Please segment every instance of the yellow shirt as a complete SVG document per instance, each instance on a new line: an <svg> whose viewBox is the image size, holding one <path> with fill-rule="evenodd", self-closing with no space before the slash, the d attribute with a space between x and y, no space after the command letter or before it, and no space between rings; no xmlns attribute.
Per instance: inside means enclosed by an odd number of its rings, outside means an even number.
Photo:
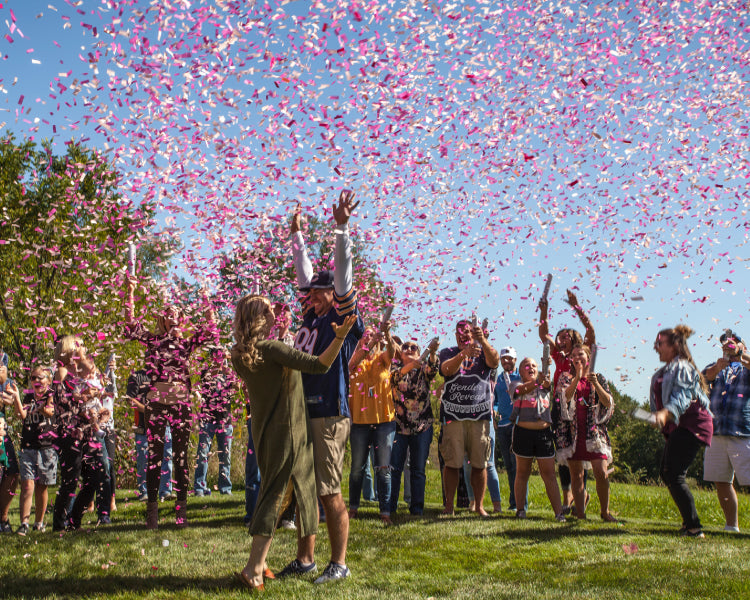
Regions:
<svg viewBox="0 0 750 600"><path fill-rule="evenodd" d="M366 358L362 360L350 378L350 410L353 424L371 425L389 422L395 420L395 411L392 397L390 377L390 365L387 360L387 354L385 352L374 358Z"/></svg>

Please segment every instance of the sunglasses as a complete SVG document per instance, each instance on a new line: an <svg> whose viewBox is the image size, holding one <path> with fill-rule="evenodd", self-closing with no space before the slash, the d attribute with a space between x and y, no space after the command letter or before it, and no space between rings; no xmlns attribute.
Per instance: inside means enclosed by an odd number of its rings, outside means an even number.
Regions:
<svg viewBox="0 0 750 600"><path fill-rule="evenodd" d="M414 351L419 351L419 347L415 344L407 343L401 346L402 351L407 351L405 352Z"/></svg>
<svg viewBox="0 0 750 600"><path fill-rule="evenodd" d="M31 381L42 381L46 380L46 377L44 376L32 375L30 378Z"/></svg>

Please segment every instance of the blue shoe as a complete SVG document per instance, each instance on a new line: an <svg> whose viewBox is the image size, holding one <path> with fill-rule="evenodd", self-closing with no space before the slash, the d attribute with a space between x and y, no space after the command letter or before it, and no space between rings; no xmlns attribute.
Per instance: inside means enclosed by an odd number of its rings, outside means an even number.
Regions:
<svg viewBox="0 0 750 600"><path fill-rule="evenodd" d="M300 576L317 572L317 566L315 562L305 565L297 559L292 560L285 568L275 574L276 578L280 579L291 576Z"/></svg>

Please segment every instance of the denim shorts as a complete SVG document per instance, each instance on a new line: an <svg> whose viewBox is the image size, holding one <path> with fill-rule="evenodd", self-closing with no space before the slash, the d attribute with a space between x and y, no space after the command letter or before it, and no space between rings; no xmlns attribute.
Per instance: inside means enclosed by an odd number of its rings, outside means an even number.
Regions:
<svg viewBox="0 0 750 600"><path fill-rule="evenodd" d="M58 456L54 448L33 449L21 449L20 454L20 474L22 480L32 480L42 485L50 486L55 485L57 472Z"/></svg>

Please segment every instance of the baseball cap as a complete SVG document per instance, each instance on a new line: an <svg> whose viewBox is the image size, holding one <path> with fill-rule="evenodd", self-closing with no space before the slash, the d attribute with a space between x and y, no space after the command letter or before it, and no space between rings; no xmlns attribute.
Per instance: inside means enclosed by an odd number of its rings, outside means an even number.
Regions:
<svg viewBox="0 0 750 600"><path fill-rule="evenodd" d="M512 347L503 347L499 352L500 358L505 357L503 356L508 356L514 359L518 358L517 357L517 353L516 350Z"/></svg>

